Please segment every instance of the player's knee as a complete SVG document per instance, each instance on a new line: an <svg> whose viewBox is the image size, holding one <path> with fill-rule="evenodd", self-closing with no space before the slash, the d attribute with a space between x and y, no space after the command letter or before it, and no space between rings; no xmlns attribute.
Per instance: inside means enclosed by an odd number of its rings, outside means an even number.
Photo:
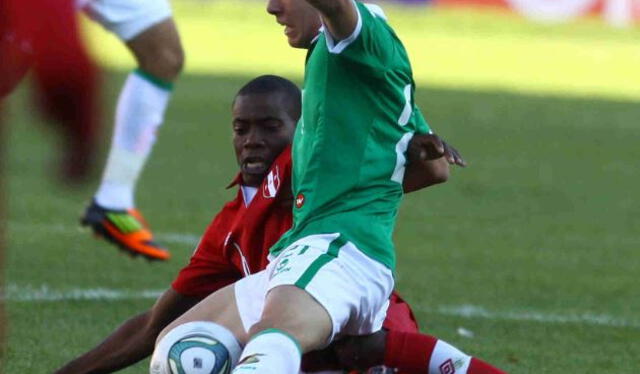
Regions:
<svg viewBox="0 0 640 374"><path fill-rule="evenodd" d="M253 336L267 329L276 329L281 330L289 334L298 341L303 352L318 349L325 345L332 332L333 325L332 320L327 312L311 295L295 286L279 286L270 291L260 320L250 328L249 336ZM306 311L301 314L297 311Z"/></svg>
<svg viewBox="0 0 640 374"><path fill-rule="evenodd" d="M179 325L161 334L155 348L150 365L150 374L161 374L184 373L189 374L207 372L226 372L224 368L233 367L237 362L241 352L240 345L232 333L224 327L212 322L196 321Z"/></svg>
<svg viewBox="0 0 640 374"><path fill-rule="evenodd" d="M175 46L163 46L156 48L151 52L147 53L144 57L139 58L139 67L144 71L162 80L170 82L174 81L182 71L184 64L184 53L180 45Z"/></svg>

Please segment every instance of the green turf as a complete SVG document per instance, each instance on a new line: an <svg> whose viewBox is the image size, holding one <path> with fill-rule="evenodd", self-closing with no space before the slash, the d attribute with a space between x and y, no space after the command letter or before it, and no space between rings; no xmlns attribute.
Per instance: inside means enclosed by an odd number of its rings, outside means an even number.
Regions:
<svg viewBox="0 0 640 374"><path fill-rule="evenodd" d="M427 7L402 7L386 3L384 7L392 24L405 44L412 59L415 78L418 83L441 87L493 89L564 95L594 95L616 98L640 99L640 75L636 72L640 62L640 28L618 29L609 27L598 19L588 19L560 25L538 25L508 12L482 12L475 10L440 9ZM265 12L266 2L247 0L218 0L214 1L186 1L174 2L175 16L183 41L186 53L186 68L188 72L247 74L259 74L264 71L301 76L302 68L299 62L305 52L290 49L284 42L283 29ZM111 67L128 68L132 65L132 58L118 40L91 23L89 35L97 55Z"/></svg>
<svg viewBox="0 0 640 374"><path fill-rule="evenodd" d="M408 196L401 212L396 235L399 251L398 288L415 307L419 320L427 330L514 373L554 373L609 372L635 374L640 371L640 290L638 286L640 207L637 197L640 181L637 170L640 108L636 103L519 95L506 93L422 88L418 90L418 101L436 129L462 151L471 165L466 170L455 170L448 184ZM95 288L131 290L164 289L192 252L192 246L169 243L175 259L165 264L151 264L118 254L113 248L76 229L76 220L96 184L70 191L51 182L51 142L36 130L38 120L17 107L30 107L22 91L13 103L8 166L9 202L9 246L6 277L12 295L27 288L58 291ZM139 185L138 202L158 233L200 233L216 210L234 193L223 188L235 171L230 143L229 106L232 93L250 76L185 75L177 87L159 143ZM152 299L41 302L15 301L8 302L10 331L6 373L46 373L96 343L121 321L152 304ZM623 322L620 328L584 322L517 320L526 313L548 316L603 316ZM438 307L478 306L490 313L487 317L451 315ZM121 73L108 73L106 96L110 106L124 77ZM455 333L460 327L473 331L473 339ZM145 363L124 372L146 372Z"/></svg>

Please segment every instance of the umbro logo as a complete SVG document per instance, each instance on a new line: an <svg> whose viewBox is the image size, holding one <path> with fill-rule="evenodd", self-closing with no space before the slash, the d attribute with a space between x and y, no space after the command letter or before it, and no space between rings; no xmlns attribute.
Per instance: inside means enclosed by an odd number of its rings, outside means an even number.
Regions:
<svg viewBox="0 0 640 374"><path fill-rule="evenodd" d="M263 354L257 353L248 356L244 358L238 362L237 366L254 364L260 362L260 357L265 355Z"/></svg>
<svg viewBox="0 0 640 374"><path fill-rule="evenodd" d="M450 359L449 359L440 365L439 369L441 374L454 374L456 373L456 369L454 364L452 360Z"/></svg>

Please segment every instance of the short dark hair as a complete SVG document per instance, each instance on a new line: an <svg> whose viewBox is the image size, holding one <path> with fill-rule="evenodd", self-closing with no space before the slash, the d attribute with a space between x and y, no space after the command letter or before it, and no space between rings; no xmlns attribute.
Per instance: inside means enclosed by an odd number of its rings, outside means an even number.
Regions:
<svg viewBox="0 0 640 374"><path fill-rule="evenodd" d="M289 106L288 111L292 118L299 120L301 113L301 90L292 82L282 77L273 75L263 75L253 79L244 85L238 92L235 97L250 95L278 93L283 94L288 106Z"/></svg>

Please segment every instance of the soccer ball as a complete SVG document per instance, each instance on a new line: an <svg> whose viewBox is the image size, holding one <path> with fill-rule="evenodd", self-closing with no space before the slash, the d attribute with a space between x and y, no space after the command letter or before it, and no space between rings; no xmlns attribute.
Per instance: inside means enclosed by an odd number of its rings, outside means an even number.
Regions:
<svg viewBox="0 0 640 374"><path fill-rule="evenodd" d="M203 334L193 334L179 340L171 346L168 357L168 361L171 374L228 374L231 370L231 366L229 354L225 346L213 338Z"/></svg>

